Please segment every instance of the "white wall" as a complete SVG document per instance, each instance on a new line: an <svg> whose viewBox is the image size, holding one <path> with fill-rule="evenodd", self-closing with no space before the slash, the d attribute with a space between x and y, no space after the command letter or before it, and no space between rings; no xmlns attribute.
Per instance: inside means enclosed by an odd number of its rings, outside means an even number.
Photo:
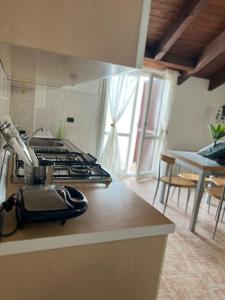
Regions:
<svg viewBox="0 0 225 300"><path fill-rule="evenodd" d="M177 87L175 99L172 110L171 118L168 130L168 137L169 149L196 151L212 142L209 131L209 124L214 122L216 113L220 105L225 104L225 85L219 87L213 91L208 91L208 80L191 77L181 85Z"/></svg>
<svg viewBox="0 0 225 300"><path fill-rule="evenodd" d="M15 124L20 128L25 129L29 133L27 134L32 134L33 130L34 107L34 100L35 92L34 88L26 88L14 86L12 86L11 89L10 113L10 115Z"/></svg>
<svg viewBox="0 0 225 300"><path fill-rule="evenodd" d="M100 80L96 80L80 84L76 87L58 88L47 87L44 101L39 101L38 97L42 94L40 86L35 89L16 87L12 87L12 99L10 107L11 114L14 121L19 127L24 128L30 133L36 128L43 127L49 130L56 136L60 121L65 124L65 137L69 139L84 151L96 155L98 138L101 106L101 99L99 93ZM66 117L74 117L75 121L74 123L66 123Z"/></svg>

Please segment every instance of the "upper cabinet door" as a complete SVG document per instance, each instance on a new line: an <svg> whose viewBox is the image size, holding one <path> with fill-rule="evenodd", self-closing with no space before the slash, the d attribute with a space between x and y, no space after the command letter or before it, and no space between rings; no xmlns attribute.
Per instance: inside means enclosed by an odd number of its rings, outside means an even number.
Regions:
<svg viewBox="0 0 225 300"><path fill-rule="evenodd" d="M0 41L3 41L23 46L52 51L63 54L75 56L82 59L96 60L132 67L141 67L144 52L150 6L150 0L43 0L0 0Z"/></svg>

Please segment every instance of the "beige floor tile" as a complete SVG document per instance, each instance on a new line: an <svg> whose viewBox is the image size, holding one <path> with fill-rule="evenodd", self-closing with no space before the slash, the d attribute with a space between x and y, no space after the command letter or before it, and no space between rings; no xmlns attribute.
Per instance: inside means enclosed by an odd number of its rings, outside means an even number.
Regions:
<svg viewBox="0 0 225 300"><path fill-rule="evenodd" d="M215 223L214 215L215 217L216 208L212 206L210 209L210 214L208 214L208 207L204 197L201 203L196 230L196 234L188 231L193 203L193 193L189 205L188 214L185 215L184 210L186 199L186 192L182 189L180 200L180 206L177 208L177 190L172 200L169 200L166 212L166 216L172 220L176 225L176 230L174 234L169 235L165 256L165 259L162 273L158 299L162 300L166 299L199 300L221 300L225 299L225 218L223 223L219 223L217 234L214 240L211 238ZM130 178L124 182L138 194L151 204L156 184L154 180L148 180L138 183L132 178ZM162 203L156 202L155 208L162 212L163 207ZM214 205L218 202L213 201Z"/></svg>
<svg viewBox="0 0 225 300"><path fill-rule="evenodd" d="M159 294L157 298L157 300L179 300L178 296L172 293L167 293L165 294Z"/></svg>
<svg viewBox="0 0 225 300"><path fill-rule="evenodd" d="M197 298L202 297L202 299L209 299L209 294L207 286L204 283L199 277L192 274L188 275L170 275L166 276L167 283L171 286L173 292L181 298L179 299L199 299Z"/></svg>
<svg viewBox="0 0 225 300"><path fill-rule="evenodd" d="M192 263L192 268L195 273L196 274L202 279L207 286L208 288L212 288L225 287L225 269L223 263L217 258L210 259L204 258L200 258L202 259L195 260L191 260L190 263Z"/></svg>
<svg viewBox="0 0 225 300"><path fill-rule="evenodd" d="M211 272L205 271L207 272L199 273L199 275L204 281L204 282L210 289L215 288L225 287L225 279L224 274L215 270L215 272Z"/></svg>
<svg viewBox="0 0 225 300"><path fill-rule="evenodd" d="M181 260L185 260L186 258L183 253L182 253L177 250L173 250L170 248L169 250L169 247L166 249L165 258L169 258L171 260L179 259Z"/></svg>
<svg viewBox="0 0 225 300"><path fill-rule="evenodd" d="M171 259L171 257L166 257L164 262L163 273L165 275L176 275L191 274L195 274L192 265L192 261L188 260L175 258Z"/></svg>
<svg viewBox="0 0 225 300"><path fill-rule="evenodd" d="M160 282L159 293L165 294L169 293L173 293L173 289L172 288L171 283L167 276L162 275L161 278Z"/></svg>
<svg viewBox="0 0 225 300"><path fill-rule="evenodd" d="M211 298L214 300L225 300L225 286L224 288L212 289L210 291Z"/></svg>

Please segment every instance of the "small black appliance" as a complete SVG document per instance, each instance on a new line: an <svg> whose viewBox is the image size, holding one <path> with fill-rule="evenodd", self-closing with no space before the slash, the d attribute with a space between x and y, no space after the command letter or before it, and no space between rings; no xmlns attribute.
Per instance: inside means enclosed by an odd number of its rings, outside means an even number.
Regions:
<svg viewBox="0 0 225 300"><path fill-rule="evenodd" d="M12 231L8 233L0 232L0 236L11 236L19 227L21 230L26 223L34 223L59 221L61 224L65 224L67 219L78 217L87 211L88 207L88 202L84 194L80 191L70 186L52 185L27 185L18 189L18 191L1 204L0 213L10 211L15 205L15 209L17 222L16 228Z"/></svg>
<svg viewBox="0 0 225 300"><path fill-rule="evenodd" d="M87 210L88 206L88 202L86 198L83 193L77 190L72 187L67 186L51 185L35 185L31 186L24 186L19 189L17 193L17 202L16 209L17 217L20 227L24 225L23 224L31 222L43 222L60 221L63 225L67 219L77 217L83 214Z"/></svg>

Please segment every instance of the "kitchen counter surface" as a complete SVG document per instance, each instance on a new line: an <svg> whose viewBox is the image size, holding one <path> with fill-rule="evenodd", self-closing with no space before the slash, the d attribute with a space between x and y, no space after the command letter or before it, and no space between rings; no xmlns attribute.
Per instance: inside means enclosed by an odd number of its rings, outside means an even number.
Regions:
<svg viewBox="0 0 225 300"><path fill-rule="evenodd" d="M115 178L112 183L108 186L100 184L70 184L84 193L89 202L89 207L86 213L80 217L68 220L64 226L58 222L50 223L28 224L21 230L18 230L13 236L1 239L0 248L0 255L6 255L67 247L92 244L110 241L114 241L144 237L152 236L167 235L173 232L176 226L173 223L121 182ZM15 225L15 215L13 211L6 215L5 222L4 231L7 231ZM8 183L7 194L9 195L16 191L19 185Z"/></svg>

